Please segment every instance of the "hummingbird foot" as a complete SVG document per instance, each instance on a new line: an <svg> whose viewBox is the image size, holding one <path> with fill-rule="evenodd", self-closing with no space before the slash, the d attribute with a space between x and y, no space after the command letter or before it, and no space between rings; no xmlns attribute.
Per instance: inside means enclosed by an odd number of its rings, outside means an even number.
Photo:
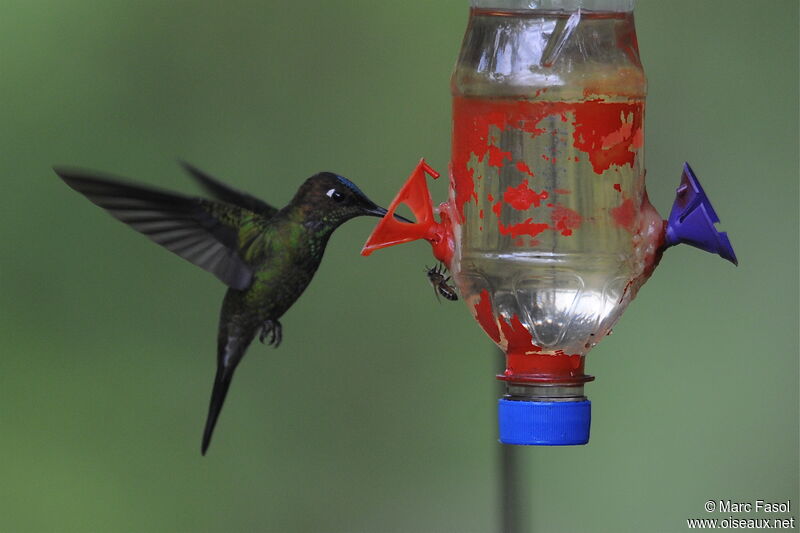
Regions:
<svg viewBox="0 0 800 533"><path fill-rule="evenodd" d="M282 326L279 321L270 319L264 322L259 337L260 342L263 344L269 336L267 344L272 345L277 348L280 344L282 340Z"/></svg>

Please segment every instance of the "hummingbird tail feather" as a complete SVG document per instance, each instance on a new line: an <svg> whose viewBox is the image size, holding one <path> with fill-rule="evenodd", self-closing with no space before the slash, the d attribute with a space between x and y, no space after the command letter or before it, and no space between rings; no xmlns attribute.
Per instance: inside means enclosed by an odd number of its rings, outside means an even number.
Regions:
<svg viewBox="0 0 800 533"><path fill-rule="evenodd" d="M256 331L255 327L244 329L235 324L221 324L218 342L218 365L209 406L208 413L203 435L201 450L202 455L206 454L220 413L233 377L235 370L253 339Z"/></svg>
<svg viewBox="0 0 800 533"><path fill-rule="evenodd" d="M208 413L206 423L204 430L201 451L202 455L205 455L210 444L211 438L220 412L229 388L233 374L220 368L216 374Z"/></svg>

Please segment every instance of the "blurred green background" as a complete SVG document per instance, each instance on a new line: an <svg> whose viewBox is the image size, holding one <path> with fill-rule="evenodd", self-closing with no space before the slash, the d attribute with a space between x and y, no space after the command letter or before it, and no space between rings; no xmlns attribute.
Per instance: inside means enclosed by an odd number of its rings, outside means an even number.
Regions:
<svg viewBox="0 0 800 533"><path fill-rule="evenodd" d="M200 457L199 445L214 368L217 315L224 289L213 277L148 242L65 187L49 169L54 163L84 166L187 192L196 190L175 163L179 157L281 206L306 176L326 168L350 177L377 202L387 204L421 155L443 172L449 160L450 76L468 16L467 0L255 2L235 1L4 0L0 6L0 167L4 192L0 220L0 531L497 532L500 521L494 373L502 362L463 304L438 305L422 271L432 260L424 243L384 250L365 260L357 254L376 220L358 218L336 233L311 288L283 320L285 341L278 351L255 344L241 365L208 456ZM707 499L790 500L798 514L798 1L640 0L635 17L648 79L647 162L651 201L666 215L685 159L691 162L717 207L741 261L738 268L687 246L672 250L616 328L589 356L588 371L598 379L586 388L595 408L591 443L584 447L518 449L521 500L531 532L616 532L685 531L687 517L726 517L701 509ZM444 200L446 183L435 183L434 196Z"/></svg>

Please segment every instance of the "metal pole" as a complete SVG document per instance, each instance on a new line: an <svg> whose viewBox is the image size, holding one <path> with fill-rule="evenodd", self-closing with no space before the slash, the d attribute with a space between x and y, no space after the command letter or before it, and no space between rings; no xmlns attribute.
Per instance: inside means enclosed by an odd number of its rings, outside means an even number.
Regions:
<svg viewBox="0 0 800 533"><path fill-rule="evenodd" d="M498 499L500 519L499 521L500 533L533 533L527 526L526 506L527 494L523 487L525 487L524 478L526 473L522 471L523 465L523 453L526 447L502 444L498 442L499 491L498 492ZM502 363L499 373L505 371L504 354L497 348L494 353L499 354L499 358ZM498 390L498 396L503 396L506 392L505 382L498 382L500 386Z"/></svg>

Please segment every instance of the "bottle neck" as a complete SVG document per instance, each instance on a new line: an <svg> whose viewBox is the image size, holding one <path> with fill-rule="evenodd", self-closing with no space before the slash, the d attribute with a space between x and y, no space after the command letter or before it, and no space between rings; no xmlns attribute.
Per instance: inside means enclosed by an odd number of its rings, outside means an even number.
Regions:
<svg viewBox="0 0 800 533"><path fill-rule="evenodd" d="M584 385L580 384L568 385L506 382L506 393L503 399L514 401L566 402L582 402L588 400L584 393Z"/></svg>
<svg viewBox="0 0 800 533"><path fill-rule="evenodd" d="M577 9L604 12L633 12L635 0L471 0L471 7L480 9L525 10L560 11L577 11Z"/></svg>

